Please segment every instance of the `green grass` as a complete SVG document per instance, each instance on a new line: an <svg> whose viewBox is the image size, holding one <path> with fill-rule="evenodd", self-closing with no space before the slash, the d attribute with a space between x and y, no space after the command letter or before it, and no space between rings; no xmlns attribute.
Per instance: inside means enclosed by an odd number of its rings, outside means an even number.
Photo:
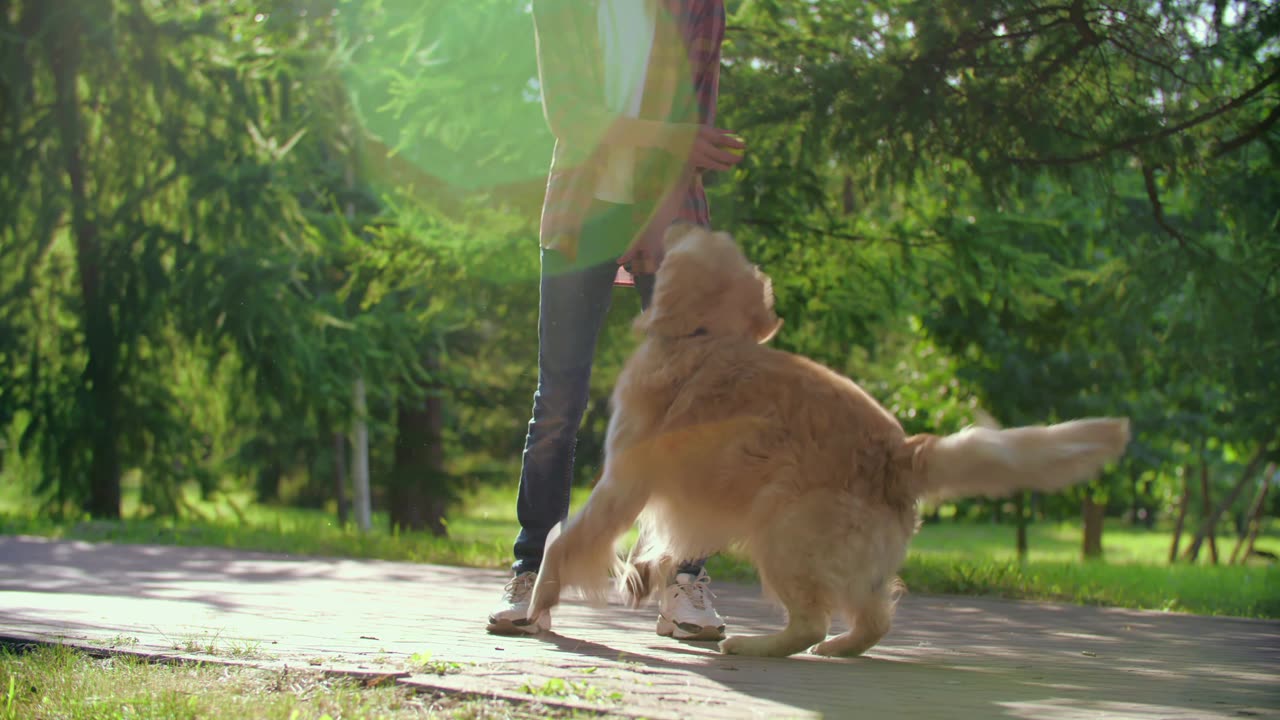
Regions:
<svg viewBox="0 0 1280 720"><path fill-rule="evenodd" d="M123 521L82 521L60 522L30 514L0 513L0 534L28 534L81 540L230 548L315 556L387 559L496 568L499 556L510 553L510 539L499 539L503 533L499 522L469 517L461 519L458 527L451 527L450 538L437 538L424 533L389 533L385 516L375 513L373 531L364 534L351 525L341 528L331 514L304 509L250 505L241 508L237 514L220 508L203 519L181 518L129 518Z"/></svg>
<svg viewBox="0 0 1280 720"><path fill-rule="evenodd" d="M1056 600L1085 604L1247 617L1280 618L1280 567L1257 558L1242 566L1212 565L1206 544L1197 564L1167 564L1172 535L1168 528L1148 530L1108 520L1103 535L1103 559L1081 561L1082 530L1078 523L1032 523L1028 528L1028 561L1017 562L1013 526L948 522L926 525L917 536L902 574L911 592L991 595L1012 598ZM1275 519L1271 519L1255 548L1280 554L1280 537ZM1221 562L1227 562L1237 538L1223 533L1216 538ZM1184 534L1182 548L1190 541Z"/></svg>
<svg viewBox="0 0 1280 720"><path fill-rule="evenodd" d="M1053 600L1082 604L1194 613L1198 614L1280 619L1280 573L1274 568L1254 566L1232 566L1119 564L1046 561L1019 563L1015 560L961 559L943 554L913 553L901 572L910 592L997 596L1007 598Z"/></svg>
<svg viewBox="0 0 1280 720"><path fill-rule="evenodd" d="M1016 559L1015 526L986 523L957 523L945 521L925 525L912 543L913 550L934 554L974 554L995 559ZM1103 536L1104 558L1110 564L1141 564L1164 563L1167 559L1172 537L1171 528L1160 526L1153 530L1132 526L1115 519L1107 519ZM1077 521L1063 523L1037 522L1028 525L1029 561L1073 562L1081 558L1082 530ZM1258 540L1255 548L1280 554L1280 524L1272 519L1264 534ZM1234 535L1221 531L1216 539L1222 562L1227 560L1236 540ZM1200 564L1210 564L1208 545L1201 552ZM1191 539L1185 530L1181 543L1184 549Z"/></svg>
<svg viewBox="0 0 1280 720"><path fill-rule="evenodd" d="M1233 616L1280 618L1280 567L1257 559L1244 566L1211 566L1207 546L1197 565L1166 564L1171 536L1167 528L1148 530L1109 520L1103 536L1104 560L1080 561L1081 528L1075 523L1032 523L1028 529L1029 556L1026 562L1017 562L1012 525L944 522L925 526L915 540L902 574L911 592L985 595ZM337 525L331 514L290 508L265 507L224 498L212 503L194 502L204 519L136 518L120 522L52 522L0 498L0 534L29 534L100 541L222 547L316 556L371 558L503 569L511 563L511 543L517 531L514 489L489 487L470 493L449 522L450 538L437 538L421 533L392 534L386 530L386 518L378 514L371 533ZM718 580L755 581L755 571L740 553L729 551L710 559L707 570ZM1257 548L1280 554L1280 523L1271 518ZM1217 540L1224 562L1236 539L1223 533ZM572 494L574 511L586 500L587 490L579 488ZM634 540L634 529L623 542Z"/></svg>
<svg viewBox="0 0 1280 720"><path fill-rule="evenodd" d="M212 664L153 664L133 656L121 655L97 658L64 646L40 646L21 652L0 648L0 720L115 720L119 718L162 718L166 720L195 720L199 718L252 718L256 720L360 720L364 719L453 718L461 720L601 717L594 714L569 713L535 702L515 705L501 701L424 694L396 684L365 685L353 679L331 677L295 669L269 670Z"/></svg>

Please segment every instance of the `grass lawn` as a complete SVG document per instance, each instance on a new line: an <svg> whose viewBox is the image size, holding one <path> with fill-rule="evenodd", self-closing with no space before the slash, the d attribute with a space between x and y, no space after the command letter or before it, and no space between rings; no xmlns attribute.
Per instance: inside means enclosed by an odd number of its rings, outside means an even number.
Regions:
<svg viewBox="0 0 1280 720"><path fill-rule="evenodd" d="M1280 566L1256 560L1244 566L1211 566L1206 548L1198 565L1166 564L1171 536L1167 528L1148 531L1109 521L1103 537L1104 559L1085 563L1079 559L1081 531L1077 523L1034 523L1029 526L1029 559L1023 564L1016 560L1013 526L946 522L925 526L915 540L902 574L910 592L990 595L1217 615L1280 618ZM495 568L510 564L511 542L516 532L514 488L487 488L470 494L449 523L450 538L436 538L420 533L390 534L384 517L376 516L370 534L338 526L331 513L233 503L229 500L198 504L207 517L200 520L132 519L121 522L54 523L24 511L14 498L0 498L0 534L30 534L90 540L225 547L323 556L372 558ZM755 572L743 556L731 550L709 560L708 571L718 580L755 581ZM1280 523L1271 518L1256 547L1280 555ZM1225 533L1217 539L1224 561L1236 540ZM575 511L588 495L584 489L575 489L572 504Z"/></svg>
<svg viewBox="0 0 1280 720"><path fill-rule="evenodd" d="M254 718L260 720L341 720L430 718L483 719L601 718L598 714L571 713L536 703L516 705L489 699L472 699L422 693L391 683L370 688L352 679L331 677L295 669L271 670L213 664L153 664L126 654L97 658L64 646L41 647L20 651L0 648L0 720L101 720L121 718L163 718L167 720L195 720L199 718Z"/></svg>

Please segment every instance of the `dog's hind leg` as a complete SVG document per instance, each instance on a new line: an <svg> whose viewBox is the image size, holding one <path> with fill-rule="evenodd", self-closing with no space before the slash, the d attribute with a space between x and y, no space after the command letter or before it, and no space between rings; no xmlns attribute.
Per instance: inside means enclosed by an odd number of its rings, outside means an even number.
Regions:
<svg viewBox="0 0 1280 720"><path fill-rule="evenodd" d="M731 636L720 643L720 650L726 654L771 657L785 657L804 650L825 637L830 623L829 611L810 588L792 586L787 592L779 594L788 614L788 623L781 632L759 636Z"/></svg>
<svg viewBox="0 0 1280 720"><path fill-rule="evenodd" d="M849 657L860 655L878 643L888 632L892 624L894 605L890 592L886 589L880 589L866 596L860 603L845 612L851 629L847 632L820 643L813 648L813 653L826 656Z"/></svg>
<svg viewBox="0 0 1280 720"><path fill-rule="evenodd" d="M830 624L831 591L829 578L814 565L810 557L812 548L805 546L813 540L804 532L796 533L785 511L774 518L778 523L755 539L752 555L765 587L786 609L789 622L781 632L755 637L736 636L725 639L720 645L721 651L728 654L783 657L805 650L825 637Z"/></svg>
<svg viewBox="0 0 1280 720"><path fill-rule="evenodd" d="M558 604L562 590L576 586L593 602L604 603L611 571L619 571L620 561L615 550L615 542L634 522L648 500L649 488L643 483L633 482L612 468L607 467L601 481L594 489L581 511L549 535L533 593L528 618L534 619Z"/></svg>

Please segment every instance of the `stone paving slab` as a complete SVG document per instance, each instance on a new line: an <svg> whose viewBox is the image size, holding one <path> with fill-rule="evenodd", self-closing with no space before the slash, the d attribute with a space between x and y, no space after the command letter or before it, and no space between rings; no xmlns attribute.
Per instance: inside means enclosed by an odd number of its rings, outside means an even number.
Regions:
<svg viewBox="0 0 1280 720"><path fill-rule="evenodd" d="M0 637L165 656L371 675L427 688L596 709L615 715L656 718L892 717L903 718L1168 719L1280 718L1280 622L1208 617L978 598L906 595L891 633L864 658L842 660L800 656L783 659L752 659L721 656L713 643L680 642L654 635L654 609L593 608L572 600L555 611L553 633L535 639L487 635L483 621L507 577L499 571L394 562L307 558L200 548L107 544L0 536ZM782 626L783 613L761 599L758 586L716 583L716 605L735 632L768 632ZM410 661L415 655L432 660L425 668Z"/></svg>

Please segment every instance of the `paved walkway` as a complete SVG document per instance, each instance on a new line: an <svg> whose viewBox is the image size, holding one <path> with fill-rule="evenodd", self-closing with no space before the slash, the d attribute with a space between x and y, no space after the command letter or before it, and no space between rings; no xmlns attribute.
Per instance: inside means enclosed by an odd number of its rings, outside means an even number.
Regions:
<svg viewBox="0 0 1280 720"><path fill-rule="evenodd" d="M554 633L544 638L501 638L484 633L483 619L505 580L502 572L394 562L316 559L194 548L100 544L0 536L0 638L49 641L159 655L392 676L398 681L443 690L598 708L611 714L655 718L821 717L1078 719L1083 718L1280 718L1280 623L980 599L909 595L901 602L894 630L864 658L841 661L800 655L789 659L749 659L720 656L712 643L683 643L655 636L653 611L598 610L572 602L556 610ZM716 583L717 605L735 631L766 631L781 626L782 612L761 600L758 587ZM422 670L409 659L429 654L433 664Z"/></svg>

